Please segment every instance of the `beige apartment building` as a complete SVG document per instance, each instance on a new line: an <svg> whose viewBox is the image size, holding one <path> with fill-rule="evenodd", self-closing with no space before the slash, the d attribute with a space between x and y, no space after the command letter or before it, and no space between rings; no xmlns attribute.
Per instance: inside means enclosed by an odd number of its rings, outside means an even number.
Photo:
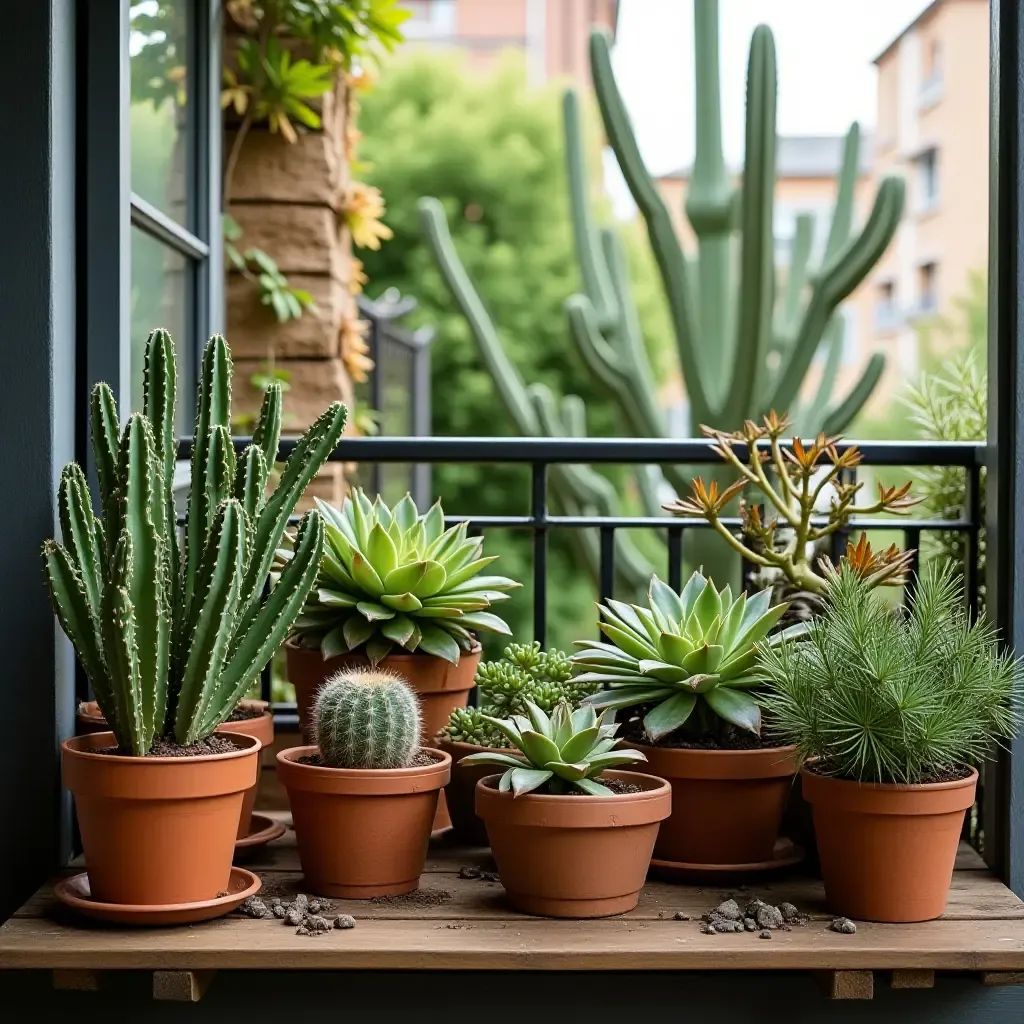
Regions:
<svg viewBox="0 0 1024 1024"><path fill-rule="evenodd" d="M472 65L484 69L492 65L502 51L509 49L520 50L525 56L530 82L539 84L556 77L569 76L580 88L589 88L588 36L592 27L601 27L615 35L620 0L403 0L402 6L411 11L412 16L402 27L410 46L422 45L460 50L467 54Z"/></svg>
<svg viewBox="0 0 1024 1024"><path fill-rule="evenodd" d="M878 181L886 174L902 174L908 184L904 218L887 253L842 309L845 326L842 381L852 384L876 350L888 355L887 371L874 395L868 412L883 413L895 390L919 370L919 327L924 320L955 311L955 301L966 293L971 273L984 269L987 257L988 63L988 0L935 0L874 60L878 70L877 126L873 138L862 138L861 173L856 192L857 223L866 219ZM778 139L775 228L778 263L785 267L797 214L813 213L819 254L827 234L843 138L797 136ZM685 245L691 247L695 241L683 214L689 170L667 174L658 181ZM680 385L671 385L664 399L672 410L685 402Z"/></svg>

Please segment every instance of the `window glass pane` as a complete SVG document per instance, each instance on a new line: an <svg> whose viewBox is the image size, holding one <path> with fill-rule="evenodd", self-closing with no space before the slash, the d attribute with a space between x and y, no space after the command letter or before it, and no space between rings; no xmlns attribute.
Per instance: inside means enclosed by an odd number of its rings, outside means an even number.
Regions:
<svg viewBox="0 0 1024 1024"><path fill-rule="evenodd" d="M187 259L137 228L133 228L131 234L131 392L133 411L141 410L142 405L145 346L148 335L154 328L164 328L170 332L176 344L178 389L177 414L179 434L187 423L187 411L191 405L190 393L193 388L191 349L192 342L187 332L189 297L189 268Z"/></svg>
<svg viewBox="0 0 1024 1024"><path fill-rule="evenodd" d="M131 157L131 187L134 192L185 226L189 228L186 188L190 154L186 119L188 115L187 65L191 30L189 12L194 6L186 0L141 0L131 4L130 52L131 56L131 98L130 121Z"/></svg>

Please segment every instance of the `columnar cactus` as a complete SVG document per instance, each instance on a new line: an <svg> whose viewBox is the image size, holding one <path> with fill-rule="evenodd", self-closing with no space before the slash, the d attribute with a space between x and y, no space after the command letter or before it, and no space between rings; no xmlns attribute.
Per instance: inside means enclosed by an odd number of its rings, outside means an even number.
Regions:
<svg viewBox="0 0 1024 1024"><path fill-rule="evenodd" d="M418 749L421 725L421 717L418 699L404 680L389 671L348 669L340 671L328 679L316 696L313 711L318 746L322 763L333 768L392 769L409 766Z"/></svg>
<svg viewBox="0 0 1024 1024"><path fill-rule="evenodd" d="M267 394L253 441L237 460L229 430L231 356L222 336L211 337L203 358L183 549L179 545L172 491L175 458L175 359L171 336L159 329L149 336L146 355L144 412L131 415L119 441L117 411L110 388L100 383L91 398L92 440L103 519L95 517L83 471L74 463L64 467L57 495L63 544L49 539L42 548L45 573L56 615L74 645L104 715L122 749L142 757L158 736L171 735L182 745L207 737L227 717L281 644L316 578L323 547L324 524L317 513L307 513L300 525L291 562L268 595L264 591L274 554L299 496L336 446L344 427L346 410L336 402L306 431L284 467L277 490L266 495L267 469L276 460L281 418L281 388L276 384Z"/></svg>

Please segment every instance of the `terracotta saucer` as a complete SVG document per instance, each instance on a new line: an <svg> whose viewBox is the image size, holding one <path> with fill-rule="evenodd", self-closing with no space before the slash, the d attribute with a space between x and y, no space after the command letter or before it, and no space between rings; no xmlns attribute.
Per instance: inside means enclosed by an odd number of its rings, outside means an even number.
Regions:
<svg viewBox="0 0 1024 1024"><path fill-rule="evenodd" d="M252 813L249 833L244 838L236 840L235 847L236 852L246 851L266 844L284 835L287 830L284 825L270 817L262 814Z"/></svg>
<svg viewBox="0 0 1024 1024"><path fill-rule="evenodd" d="M158 926L199 922L224 915L238 906L247 898L257 893L261 887L261 879L251 871L232 866L226 895L208 901L153 906L102 903L92 899L86 871L62 880L54 886L54 894L60 902L86 916L108 922L138 926Z"/></svg>
<svg viewBox="0 0 1024 1024"><path fill-rule="evenodd" d="M776 842L771 860L742 864L699 864L652 859L649 872L652 876L672 880L676 879L685 880L697 878L724 877L765 873L791 867L803 861L805 857L805 850L788 838L779 838Z"/></svg>

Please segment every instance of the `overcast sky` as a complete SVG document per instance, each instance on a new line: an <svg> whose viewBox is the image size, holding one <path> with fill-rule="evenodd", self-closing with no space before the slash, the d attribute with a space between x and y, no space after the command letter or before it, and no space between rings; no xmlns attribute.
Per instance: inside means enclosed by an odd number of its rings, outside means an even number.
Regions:
<svg viewBox="0 0 1024 1024"><path fill-rule="evenodd" d="M724 141L727 159L734 162L742 157L746 59L751 34L757 23L768 23L775 37L779 78L778 127L780 134L843 134L854 119L866 127L874 125L876 102L874 57L929 4L925 0L720 0L720 40ZM693 0L622 0L614 60L616 75L650 170L656 174L676 169L692 160L694 124L693 66ZM621 208L621 187L612 179L608 184Z"/></svg>

